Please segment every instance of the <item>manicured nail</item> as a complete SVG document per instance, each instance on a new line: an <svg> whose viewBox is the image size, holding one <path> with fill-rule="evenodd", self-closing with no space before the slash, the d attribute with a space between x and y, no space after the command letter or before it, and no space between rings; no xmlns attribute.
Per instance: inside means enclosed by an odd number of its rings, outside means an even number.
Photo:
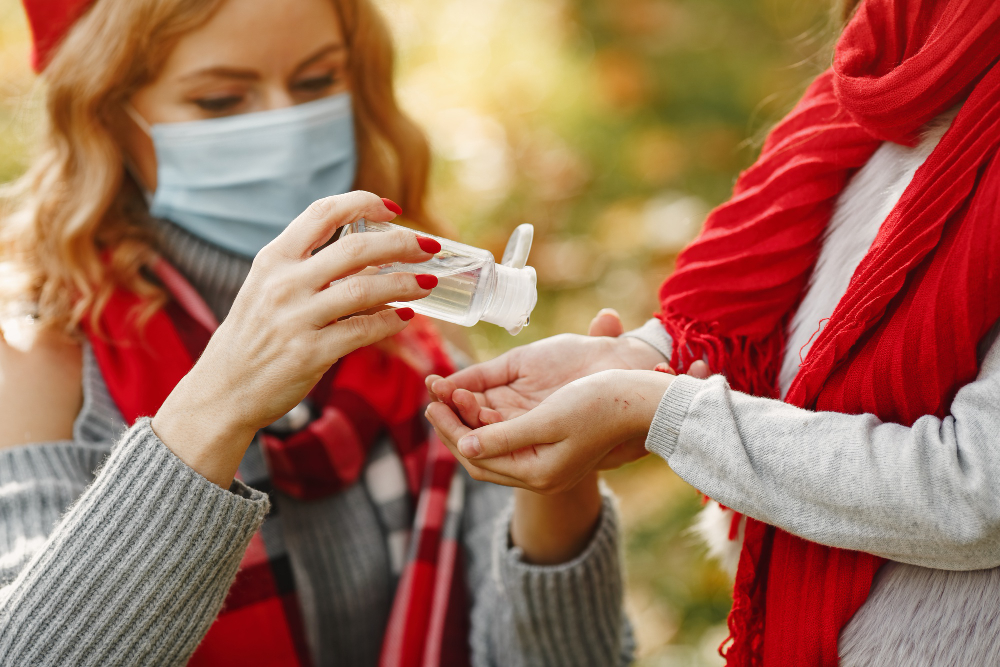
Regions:
<svg viewBox="0 0 1000 667"><path fill-rule="evenodd" d="M441 244L436 240L425 237L421 237L417 237L418 244L423 251L431 254L435 254L441 251Z"/></svg>
<svg viewBox="0 0 1000 667"><path fill-rule="evenodd" d="M431 274L419 274L415 276L420 289L434 289L438 284L438 277Z"/></svg>
<svg viewBox="0 0 1000 667"><path fill-rule="evenodd" d="M414 317L415 313L412 308L399 308L394 310L401 320L405 321L409 321Z"/></svg>
<svg viewBox="0 0 1000 667"><path fill-rule="evenodd" d="M458 449L463 456L469 459L478 457L482 452L482 447L477 436L470 434L460 439L458 443Z"/></svg>
<svg viewBox="0 0 1000 667"><path fill-rule="evenodd" d="M403 212L400 206L393 201L387 198L381 198L386 208L392 212L397 215L401 215Z"/></svg>

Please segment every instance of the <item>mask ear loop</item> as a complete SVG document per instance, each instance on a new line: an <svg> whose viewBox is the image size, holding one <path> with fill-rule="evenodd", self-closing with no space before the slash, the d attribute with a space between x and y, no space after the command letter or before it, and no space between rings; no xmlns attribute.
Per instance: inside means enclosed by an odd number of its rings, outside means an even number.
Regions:
<svg viewBox="0 0 1000 667"><path fill-rule="evenodd" d="M148 206L151 205L154 196L144 183L130 156L123 150L123 163L124 167L139 187L142 192ZM126 99L122 106L123 110L144 133L152 139L152 127L140 113Z"/></svg>
<svg viewBox="0 0 1000 667"><path fill-rule="evenodd" d="M127 99L123 104L123 109L129 116L146 134L152 138L152 127L146 120L131 104Z"/></svg>

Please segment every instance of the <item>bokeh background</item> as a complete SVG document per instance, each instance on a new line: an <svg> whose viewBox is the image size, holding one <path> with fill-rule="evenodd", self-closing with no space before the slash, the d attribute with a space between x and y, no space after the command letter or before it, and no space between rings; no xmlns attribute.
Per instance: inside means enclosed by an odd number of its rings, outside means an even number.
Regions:
<svg viewBox="0 0 1000 667"><path fill-rule="evenodd" d="M512 228L525 221L536 225L536 242L530 261L539 274L540 299L530 326L515 339L493 325L479 324L469 332L476 355L485 359L518 344L563 331L583 332L599 307L617 307L629 327L638 326L655 311L657 286L671 270L677 252L697 233L708 210L725 199L738 172L752 161L766 129L791 107L808 82L827 62L837 26L831 0L379 0L393 29L399 52L398 89L403 104L428 131L435 153L433 196L436 210L454 225L462 240L500 252ZM626 529L630 608L640 646L640 666L721 665L716 649L726 634L724 621L730 602L730 583L688 531L700 497L660 461L648 458L607 476L620 497ZM27 26L18 0L0 0L0 184L18 176L28 161L40 95L27 63Z"/></svg>

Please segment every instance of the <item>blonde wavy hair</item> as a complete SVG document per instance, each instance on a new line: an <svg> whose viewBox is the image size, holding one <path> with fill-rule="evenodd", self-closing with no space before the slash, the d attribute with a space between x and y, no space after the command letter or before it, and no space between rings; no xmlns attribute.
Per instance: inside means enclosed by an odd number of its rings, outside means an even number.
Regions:
<svg viewBox="0 0 1000 667"><path fill-rule="evenodd" d="M40 327L74 333L88 313L95 321L112 291L119 285L142 296L151 309L161 305L166 297L144 270L155 253L153 237L135 218L136 187L125 174L123 152L113 130L120 123L123 104L136 90L154 80L179 37L207 21L225 0L97 0L70 30L43 72L45 121L40 152L24 176L6 188L0 198L5 213L0 218L0 262L5 270L0 285L0 305L30 307ZM399 108L393 90L393 50L388 28L369 0L331 0L338 14L349 51L350 86L354 102L359 164L355 187L379 193L400 203L409 222L421 229L440 232L440 224L430 214L425 203L430 164L429 144L420 129Z"/></svg>

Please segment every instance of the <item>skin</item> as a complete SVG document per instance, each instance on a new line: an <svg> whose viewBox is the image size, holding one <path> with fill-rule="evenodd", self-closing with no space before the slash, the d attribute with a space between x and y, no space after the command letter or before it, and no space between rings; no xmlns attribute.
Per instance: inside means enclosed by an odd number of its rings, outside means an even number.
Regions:
<svg viewBox="0 0 1000 667"><path fill-rule="evenodd" d="M58 334L34 331L32 327L5 322L6 330L0 333L0 429L0 449L17 446L26 443L72 439L73 422L82 405L83 398L81 381L82 369L81 351L77 343Z"/></svg>
<svg viewBox="0 0 1000 667"><path fill-rule="evenodd" d="M557 389L556 385L599 370L624 366L650 369L664 358L647 344L628 338L617 338L624 331L618 313L609 309L600 312L591 323L588 336L564 335L515 349L491 361L468 368L447 378L427 377L428 388L439 401L428 406L427 416L441 438L473 478L518 487L515 492L516 503L511 526L511 542L521 547L527 561L540 564L561 563L579 554L588 542L599 519L601 506L597 472L592 469L569 480L558 488L528 488L505 476L492 474L458 452L458 441L473 429L523 415ZM571 348L574 354L562 354L566 348Z"/></svg>
<svg viewBox="0 0 1000 667"><path fill-rule="evenodd" d="M383 222L394 217L374 194L354 193L316 202L260 253L230 313L191 372L174 389L152 421L153 430L180 459L213 482L227 488L254 433L295 406L339 356L399 332L406 324L390 310L344 318L391 301L415 300L427 295L409 274L357 277L330 287L331 281L377 263L422 261L430 257L418 249L413 233L351 236L311 256L341 226L362 217ZM348 54L336 14L327 0L300 0L278 3L265 0L229 0L202 26L181 37L155 80L135 92L128 102L136 117L123 111L114 128L134 173L149 192L158 184L155 151L147 126L278 109L349 91L346 72ZM0 341L0 447L68 438L81 403L79 346L75 342L45 339L20 350ZM602 507L595 474L561 494L517 493L512 540L536 563L559 563L574 557L586 546Z"/></svg>
<svg viewBox="0 0 1000 667"><path fill-rule="evenodd" d="M676 374L652 347L634 338L588 339L577 336L561 335L535 342L445 378L430 376L427 384L439 402L429 408L428 417L448 445L474 478L544 494L560 494L594 475L596 470L613 468L646 455L644 443L657 406ZM708 366L702 361L693 363L688 374L701 378L709 376Z"/></svg>
<svg viewBox="0 0 1000 667"><path fill-rule="evenodd" d="M131 106L148 125L198 120L283 108L349 91L347 72L348 55L339 20L331 3L326 0L297 0L293 2L269 2L265 0L228 0L205 24L186 34L179 40L155 81L139 90L130 99ZM122 142L144 186L151 192L156 188L156 158L152 141L143 127L129 116L123 115Z"/></svg>

